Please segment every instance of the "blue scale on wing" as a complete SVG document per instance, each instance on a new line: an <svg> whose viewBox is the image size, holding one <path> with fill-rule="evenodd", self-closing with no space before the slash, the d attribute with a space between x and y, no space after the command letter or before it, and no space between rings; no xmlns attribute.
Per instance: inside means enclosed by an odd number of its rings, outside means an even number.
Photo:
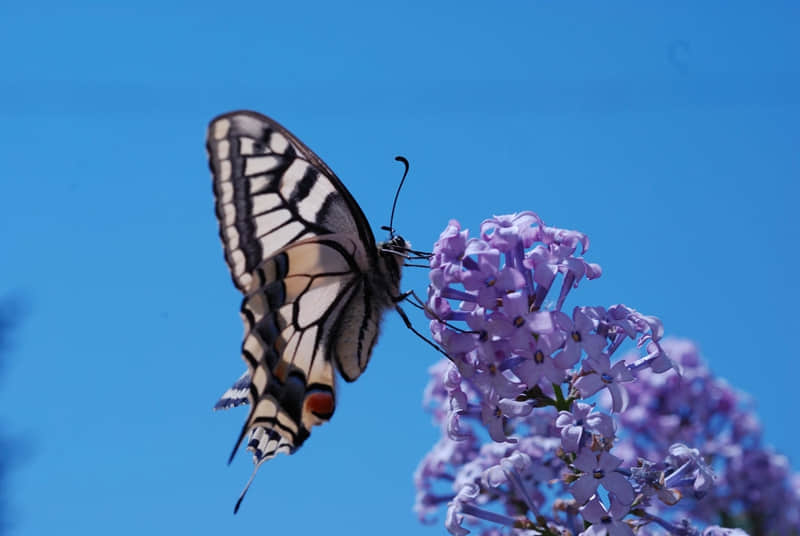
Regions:
<svg viewBox="0 0 800 536"><path fill-rule="evenodd" d="M221 397L214 406L213 410L221 410L236 407L248 403L248 394L251 381L249 372L244 372L236 381Z"/></svg>

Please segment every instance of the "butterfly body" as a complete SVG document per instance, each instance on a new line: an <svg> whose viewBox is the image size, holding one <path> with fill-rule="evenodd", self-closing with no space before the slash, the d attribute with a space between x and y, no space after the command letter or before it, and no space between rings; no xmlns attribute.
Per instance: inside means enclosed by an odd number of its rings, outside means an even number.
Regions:
<svg viewBox="0 0 800 536"><path fill-rule="evenodd" d="M230 458L248 433L247 448L253 452L255 467L279 453L293 453L308 437L312 428L329 420L336 409L335 370L348 382L356 380L365 369L378 336L381 317L398 301L401 270L409 244L397 235L378 245L360 208L346 188L325 163L285 128L270 118L254 112L242 111L217 116L208 126L207 145L221 238L234 284L244 293L241 314L246 329L241 353L248 369L214 407L223 409L249 403L251 408Z"/></svg>

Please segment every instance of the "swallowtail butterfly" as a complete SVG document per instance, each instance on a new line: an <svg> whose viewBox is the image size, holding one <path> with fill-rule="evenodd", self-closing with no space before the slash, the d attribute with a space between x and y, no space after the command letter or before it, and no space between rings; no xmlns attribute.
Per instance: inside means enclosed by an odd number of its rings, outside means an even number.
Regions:
<svg viewBox="0 0 800 536"><path fill-rule="evenodd" d="M340 180L318 156L276 121L253 111L236 111L212 119L207 132L207 148L224 254L236 287L245 295L240 309L245 328L242 356L248 369L219 400L214 409L225 409L249 403L251 408L230 457L230 461L247 435L247 448L254 453L254 476L260 464L280 453L294 453L308 437L313 426L329 421L335 410L335 369L348 383L357 379L365 369L378 335L382 315L400 299L399 286L401 269L409 244L399 236L377 245L364 213ZM235 506L237 510L252 480L252 476Z"/></svg>

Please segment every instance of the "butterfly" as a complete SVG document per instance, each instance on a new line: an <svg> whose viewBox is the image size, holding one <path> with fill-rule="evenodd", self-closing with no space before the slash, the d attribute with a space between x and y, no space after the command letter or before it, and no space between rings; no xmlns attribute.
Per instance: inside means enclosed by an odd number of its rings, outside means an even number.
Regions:
<svg viewBox="0 0 800 536"><path fill-rule="evenodd" d="M330 420L336 407L335 370L347 383L356 380L366 369L384 313L405 297L399 291L401 269L411 245L392 231L389 241L378 244L359 205L330 168L295 136L271 118L252 111L236 111L213 118L207 130L207 149L224 255L235 285L244 295L240 311L245 329L241 355L248 369L214 406L221 410L249 403L250 410L229 459L229 464L245 437L256 466L233 511L237 511L261 463L280 453L293 454L309 436L312 428Z"/></svg>

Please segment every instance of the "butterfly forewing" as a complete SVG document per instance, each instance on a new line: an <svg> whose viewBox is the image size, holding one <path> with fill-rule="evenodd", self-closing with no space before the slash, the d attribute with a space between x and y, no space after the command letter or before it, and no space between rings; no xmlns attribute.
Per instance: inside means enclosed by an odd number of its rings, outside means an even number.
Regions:
<svg viewBox="0 0 800 536"><path fill-rule="evenodd" d="M281 452L292 454L308 437L312 427L329 420L335 409L335 368L350 382L364 371L377 338L381 317L398 293L400 256L382 256L361 210L341 182L315 154L275 121L254 112L244 111L221 115L209 124L207 146L216 199L216 210L226 259L236 286L245 294L240 311L246 328L241 354L249 369L223 396L214 408L225 409L249 402L251 409L230 458L249 432L248 449L253 452L256 466Z"/></svg>
<svg viewBox="0 0 800 536"><path fill-rule="evenodd" d="M344 233L358 236L368 255L375 255L375 241L363 213L339 180L321 160L282 126L270 119L254 112L243 111L223 115L212 121L208 131L207 146L210 167L214 178L214 190L221 237L225 248L225 256L236 286L246 292L254 269L264 260L294 241L323 234Z"/></svg>

